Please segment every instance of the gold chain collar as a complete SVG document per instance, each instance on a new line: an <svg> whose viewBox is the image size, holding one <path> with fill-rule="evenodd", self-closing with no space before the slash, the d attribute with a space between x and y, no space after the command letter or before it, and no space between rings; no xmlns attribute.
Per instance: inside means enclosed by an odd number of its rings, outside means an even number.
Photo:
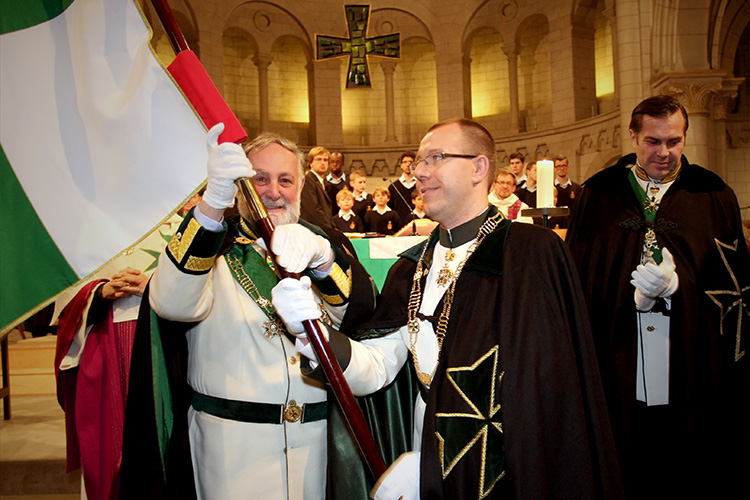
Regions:
<svg viewBox="0 0 750 500"><path fill-rule="evenodd" d="M408 304L408 317L407 328L409 333L410 347L416 372L419 380L425 387L429 387L438 366L442 350L442 345L447 331L454 294L456 284L467 261L486 236L494 230L503 215L499 213L487 219L480 228L476 239L467 251L466 255L453 274L448 289L445 293L442 309L435 332L438 348L437 361L434 368L430 374L420 371L416 345L420 328L420 324L417 315L422 301L421 278L424 272L425 256L429 245L425 244L419 259L414 276Z"/></svg>

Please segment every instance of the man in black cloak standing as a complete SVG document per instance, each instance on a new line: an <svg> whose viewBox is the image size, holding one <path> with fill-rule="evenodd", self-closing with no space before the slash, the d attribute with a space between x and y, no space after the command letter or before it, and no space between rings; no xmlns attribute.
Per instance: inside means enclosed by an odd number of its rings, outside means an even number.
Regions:
<svg viewBox="0 0 750 500"><path fill-rule="evenodd" d="M412 167L428 216L441 224L426 241L405 252L390 271L375 316L367 325L371 337L355 342L329 328L330 342L355 395L369 394L390 382L411 354L421 389L415 404L412 450L400 456L379 480L372 493L374 499L560 499L622 498L621 484L593 346L578 280L565 244L553 232L532 225L512 224L487 203L487 193L496 173L495 142L485 128L472 120L456 119L434 125L424 137ZM273 302L290 331L299 333L314 295L296 280L282 280L273 290ZM304 338L298 338L297 346L302 354L314 359Z"/></svg>
<svg viewBox="0 0 750 500"><path fill-rule="evenodd" d="M688 114L676 98L655 95L643 101L633 110L629 133L635 151L587 180L573 212L567 238L583 284L626 491L629 498L671 497L708 498L745 498L750 451L748 383L750 376L747 348L749 264L737 200L732 190L716 174L690 162L682 155L688 127Z"/></svg>

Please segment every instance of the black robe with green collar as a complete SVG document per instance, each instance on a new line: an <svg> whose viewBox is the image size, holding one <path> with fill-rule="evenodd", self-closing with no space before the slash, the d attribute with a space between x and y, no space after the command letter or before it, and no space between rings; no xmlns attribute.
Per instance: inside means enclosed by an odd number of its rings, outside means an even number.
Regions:
<svg viewBox="0 0 750 500"><path fill-rule="evenodd" d="M421 499L557 499L622 498L620 475L582 293L567 247L555 233L532 225L513 223L503 219L466 263L455 289L455 298L437 372L427 397L421 456ZM406 325L409 293L418 258L425 243L434 248L438 234L436 230L429 240L403 253L388 274L374 318L366 325L374 332L388 331Z"/></svg>
<svg viewBox="0 0 750 500"><path fill-rule="evenodd" d="M661 475L673 488L680 487L684 494L728 499L747 494L747 477L750 470L750 370L748 296L750 265L738 203L733 191L716 174L691 163L683 155L680 174L662 198L653 226L659 246L668 248L673 255L680 286L673 296L670 315L670 358L669 405L673 414L669 436L669 467L678 471L676 476ZM578 269L591 320L596 349L626 487L640 481L643 450L634 449L632 431L636 401L637 317L630 278L640 260L647 223L628 177L637 155L631 154L587 180L575 206L566 238Z"/></svg>

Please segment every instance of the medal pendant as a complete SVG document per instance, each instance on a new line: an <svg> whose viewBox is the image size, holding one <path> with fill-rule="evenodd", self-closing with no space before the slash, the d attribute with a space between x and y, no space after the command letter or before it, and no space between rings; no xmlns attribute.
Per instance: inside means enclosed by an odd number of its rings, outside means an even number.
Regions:
<svg viewBox="0 0 750 500"><path fill-rule="evenodd" d="M441 269L438 275L436 283L440 287L446 286L450 281L454 273L447 268Z"/></svg>
<svg viewBox="0 0 750 500"><path fill-rule="evenodd" d="M280 334L281 330L277 322L272 321L268 321L264 322L264 336L269 339Z"/></svg>

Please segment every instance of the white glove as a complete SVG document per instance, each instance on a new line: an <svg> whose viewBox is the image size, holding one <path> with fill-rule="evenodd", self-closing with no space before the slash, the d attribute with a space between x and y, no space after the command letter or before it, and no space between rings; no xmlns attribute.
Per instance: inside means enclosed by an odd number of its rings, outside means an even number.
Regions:
<svg viewBox="0 0 750 500"><path fill-rule="evenodd" d="M306 320L318 320L321 316L321 311L311 288L311 281L309 277L303 276L299 280L292 278L286 278L280 281L272 290L272 302L279 315L286 325L289 332L300 338L307 338L302 322Z"/></svg>
<svg viewBox="0 0 750 500"><path fill-rule="evenodd" d="M298 224L285 224L275 228L271 243L272 251L277 257L277 263L291 273L299 273L307 269L314 269L333 260L333 251L329 242L324 238L315 234L307 228ZM261 239L258 243L265 250L265 245Z"/></svg>
<svg viewBox="0 0 750 500"><path fill-rule="evenodd" d="M420 456L420 452L408 452L401 455L386 471L377 482L370 494L374 500L419 500Z"/></svg>
<svg viewBox="0 0 750 500"><path fill-rule="evenodd" d="M255 175L255 171L246 156L241 146L232 142L218 143L218 139L224 128L224 124L220 122L215 125L209 130L207 138L208 149L207 175L208 179L206 190L202 199L210 206L216 209L225 209L233 206L237 188L234 181L239 178L250 178Z"/></svg>
<svg viewBox="0 0 750 500"><path fill-rule="evenodd" d="M665 247L662 252L663 260L661 264L657 265L650 263L639 265L631 274L632 279L631 284L635 286L642 294L651 298L662 297L669 297L678 289L679 283L679 279L675 269L674 259L670 251Z"/></svg>
<svg viewBox="0 0 750 500"><path fill-rule="evenodd" d="M646 296L636 287L634 294L634 299L637 310L643 312L648 312L653 308L656 303L656 298Z"/></svg>

